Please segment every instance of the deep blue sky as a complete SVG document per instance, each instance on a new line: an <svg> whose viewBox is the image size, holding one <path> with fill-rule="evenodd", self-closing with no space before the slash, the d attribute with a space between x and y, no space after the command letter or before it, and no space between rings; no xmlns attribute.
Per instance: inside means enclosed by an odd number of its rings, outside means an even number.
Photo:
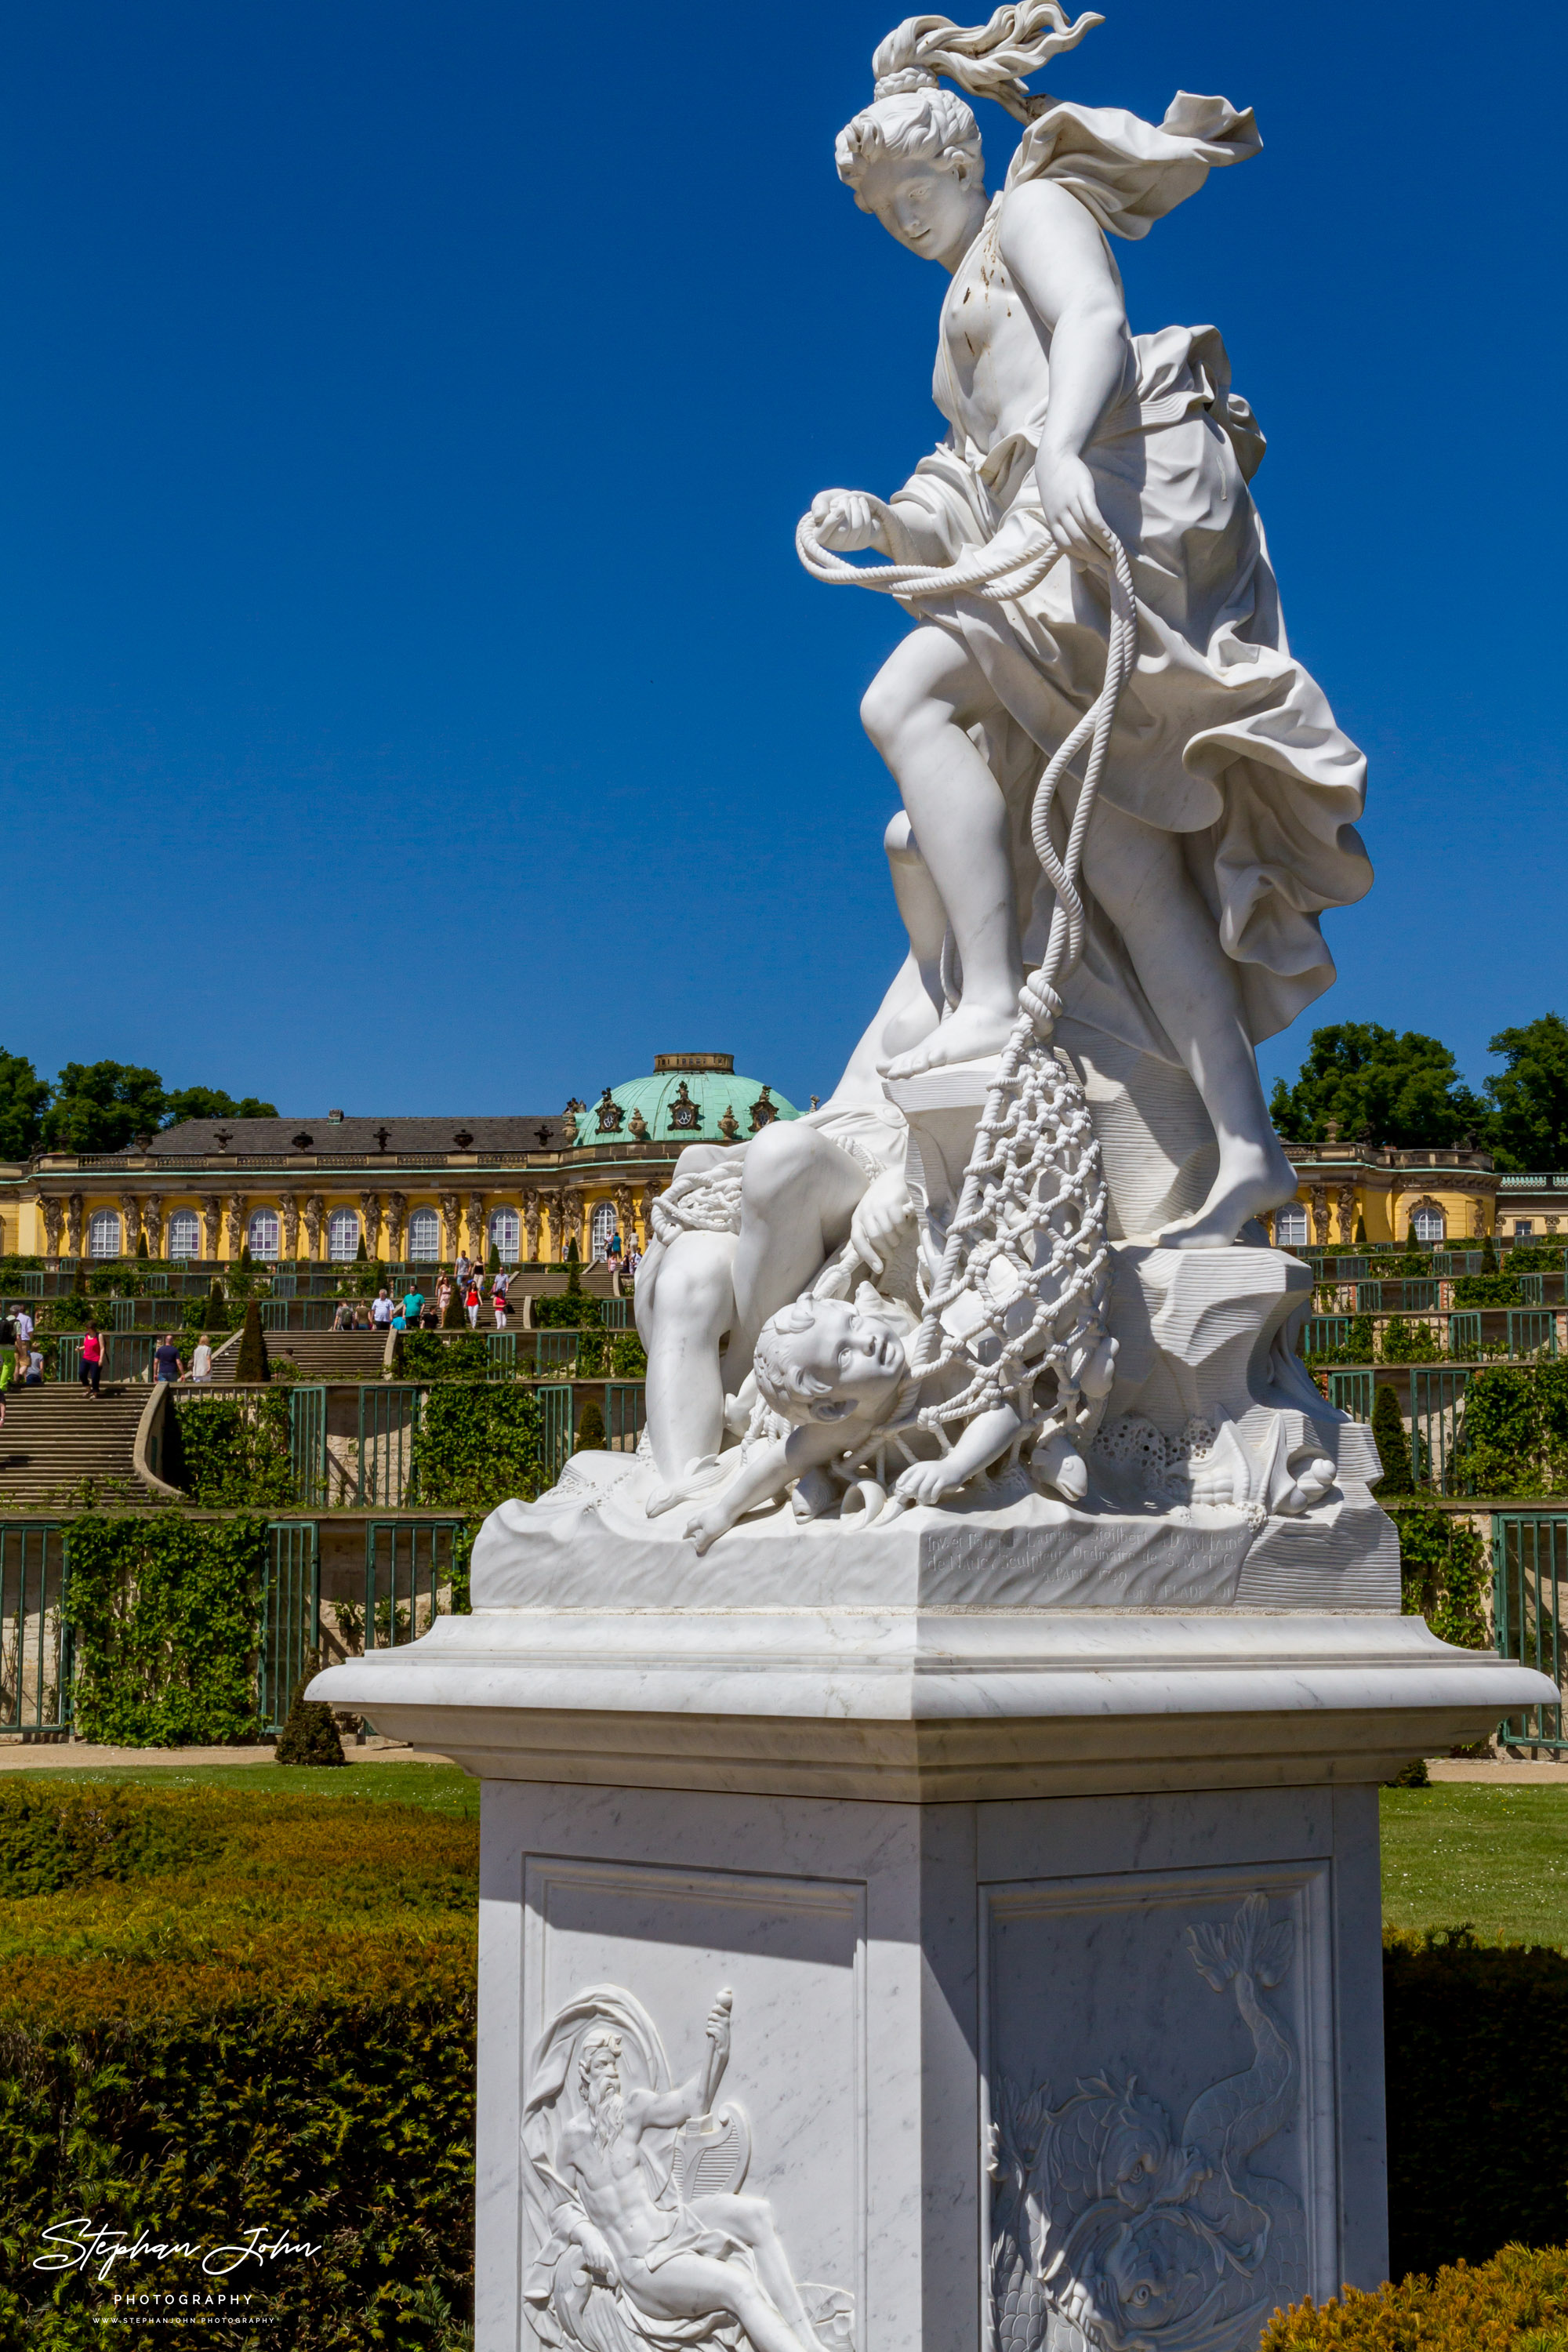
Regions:
<svg viewBox="0 0 1568 2352"><path fill-rule="evenodd" d="M535 1110L644 1071L658 1049L720 1046L799 1101L830 1086L900 951L879 842L894 790L857 726L858 694L904 622L885 600L813 586L795 562L794 520L822 486L896 487L937 433L928 386L942 273L897 248L836 182L833 134L869 93L868 58L892 0L596 10L374 0L163 0L154 7L8 5L0 100L0 731L10 950L0 966L0 1044L40 1065L110 1055L306 1111ZM1568 1003L1562 776L1563 28L1559 12L1388 0L1352 13L1104 0L1110 20L1049 78L1058 94L1159 116L1177 86L1256 106L1266 147L1120 255L1134 327L1217 320L1271 446L1258 484L1294 641L1372 758L1373 897L1330 925L1341 983L1264 1061L1292 1068L1316 1021L1370 1018L1442 1034L1479 1078L1492 1030ZM1015 126L980 108L994 184Z"/></svg>

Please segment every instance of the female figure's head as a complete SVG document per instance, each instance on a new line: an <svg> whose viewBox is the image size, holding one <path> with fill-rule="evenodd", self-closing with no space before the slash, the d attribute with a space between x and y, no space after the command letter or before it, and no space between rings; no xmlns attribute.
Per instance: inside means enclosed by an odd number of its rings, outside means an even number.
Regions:
<svg viewBox="0 0 1568 2352"><path fill-rule="evenodd" d="M1012 0L983 26L963 29L944 16L925 16L908 18L880 43L873 58L874 101L840 131L835 148L838 171L862 209L871 212L909 248L952 268L978 230L986 205L979 128L968 104L939 85L943 74L973 95L990 96L1026 123L1049 100L1031 94L1023 79L1104 19L1089 12L1072 23L1057 0Z"/></svg>

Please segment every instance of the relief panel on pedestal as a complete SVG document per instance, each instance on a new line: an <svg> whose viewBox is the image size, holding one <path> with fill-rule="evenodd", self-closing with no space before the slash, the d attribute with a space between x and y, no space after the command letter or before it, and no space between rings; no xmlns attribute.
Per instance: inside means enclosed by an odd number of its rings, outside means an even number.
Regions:
<svg viewBox="0 0 1568 2352"><path fill-rule="evenodd" d="M859 1885L533 1857L524 1866L523 2304L535 2341L570 2352L671 2352L707 2344L755 2352L852 2352L863 2295L866 2118L863 2011L864 1888Z"/></svg>
<svg viewBox="0 0 1568 2352"><path fill-rule="evenodd" d="M985 2338L994 2352L1237 2352L1255 2346L1269 2312L1306 2293L1337 2291L1334 2108L1325 1865L1307 1864L1264 1870L1201 1871L1009 1885L984 1891L987 2223Z"/></svg>

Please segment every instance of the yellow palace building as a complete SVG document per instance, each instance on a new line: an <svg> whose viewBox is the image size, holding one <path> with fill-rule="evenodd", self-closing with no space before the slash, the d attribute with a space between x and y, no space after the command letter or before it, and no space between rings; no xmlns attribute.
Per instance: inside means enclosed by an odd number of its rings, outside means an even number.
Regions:
<svg viewBox="0 0 1568 2352"><path fill-rule="evenodd" d="M1568 1224L1568 1174L1542 1171L1518 1175L1500 1173L1489 1154L1479 1149L1398 1150L1361 1140L1341 1141L1334 1122L1330 1122L1326 1142L1285 1147L1300 1179L1296 1201L1275 1213L1274 1238L1283 1247L1355 1245L1359 1234L1368 1245L1405 1242L1413 1224L1420 1242L1436 1246L1500 1239L1542 1237L1558 1233L1560 1218Z"/></svg>
<svg viewBox="0 0 1568 2352"><path fill-rule="evenodd" d="M50 1260L136 1256L200 1265L234 1264L246 1247L254 1262L349 1263L364 1254L394 1264L452 1262L461 1251L488 1261L493 1247L503 1264L563 1263L573 1242L584 1264L604 1257L617 1233L624 1250L647 1244L653 1200L668 1184L678 1153L691 1141L742 1141L773 1119L800 1115L774 1088L736 1073L727 1053L658 1055L651 1076L605 1088L591 1108L574 1098L563 1114L374 1119L331 1110L321 1118L184 1121L107 1156L45 1152L25 1164L0 1165L0 1252Z"/></svg>

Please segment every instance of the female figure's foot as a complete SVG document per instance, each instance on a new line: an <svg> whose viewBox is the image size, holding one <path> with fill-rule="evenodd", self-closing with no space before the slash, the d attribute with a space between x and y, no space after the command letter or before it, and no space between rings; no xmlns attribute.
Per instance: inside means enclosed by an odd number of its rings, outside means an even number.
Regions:
<svg viewBox="0 0 1568 2352"><path fill-rule="evenodd" d="M1259 1217L1296 1196L1296 1172L1279 1144L1271 1138L1268 1147L1237 1140L1222 1146L1219 1170L1208 1197L1198 1210L1173 1222L1157 1236L1158 1246L1188 1248L1230 1246L1249 1219Z"/></svg>
<svg viewBox="0 0 1568 2352"><path fill-rule="evenodd" d="M972 1060L994 1058L1004 1051L1018 1017L1016 1003L1004 1012L965 1001L920 1045L879 1066L883 1076L897 1079Z"/></svg>

